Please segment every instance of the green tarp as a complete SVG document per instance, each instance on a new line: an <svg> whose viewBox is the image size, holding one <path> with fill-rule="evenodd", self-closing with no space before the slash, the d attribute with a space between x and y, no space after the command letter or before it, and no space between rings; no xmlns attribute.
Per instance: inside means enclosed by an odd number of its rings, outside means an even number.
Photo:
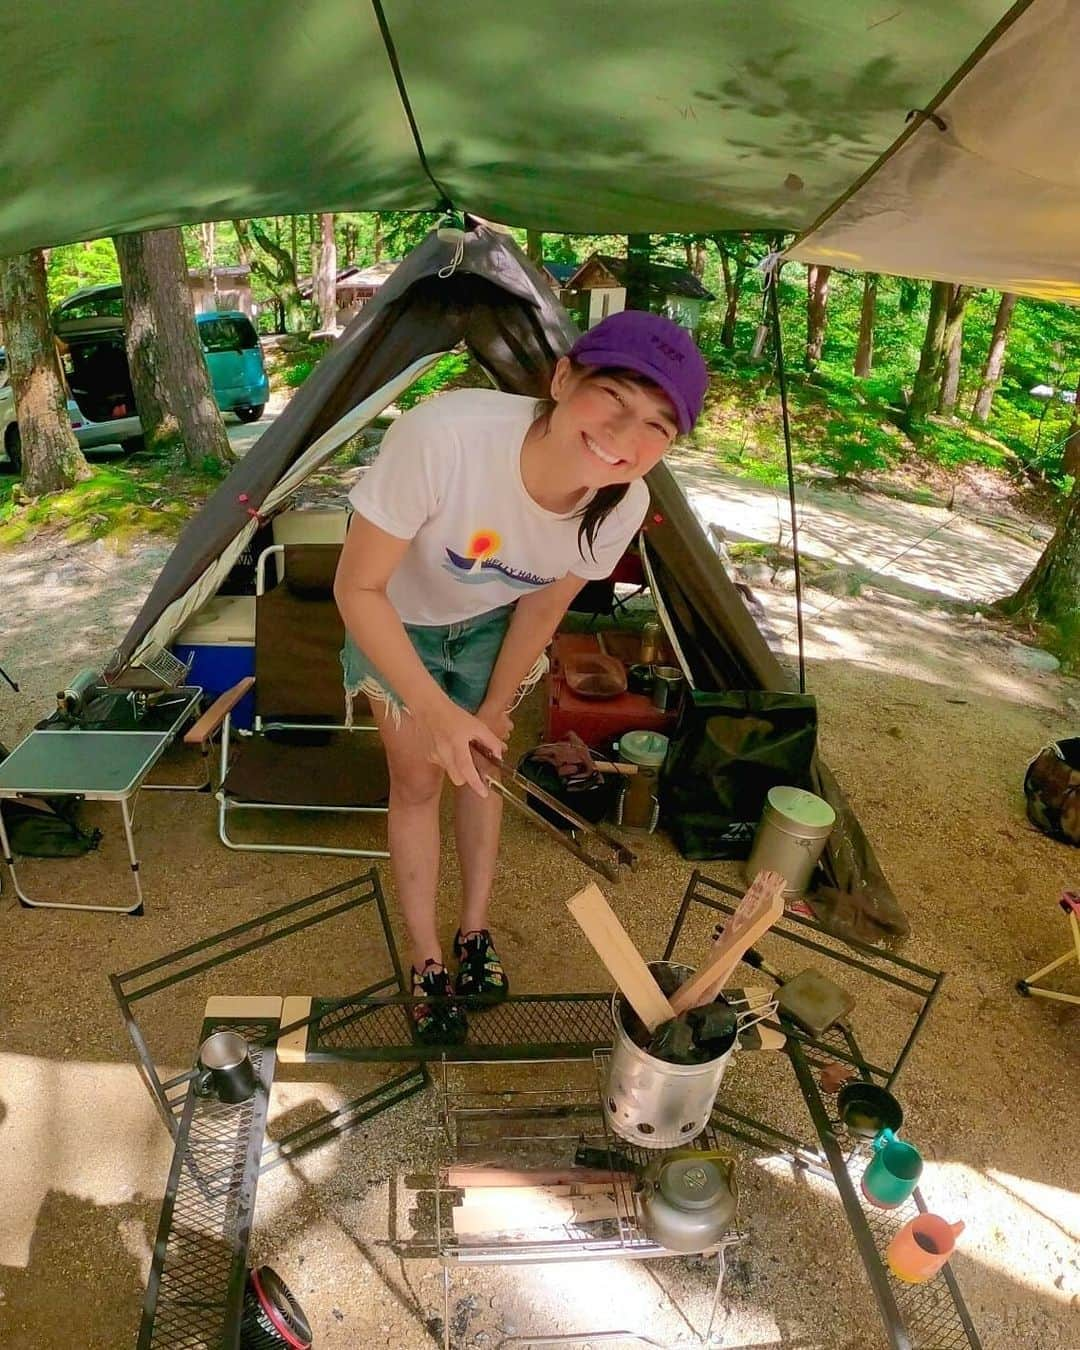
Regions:
<svg viewBox="0 0 1080 1350"><path fill-rule="evenodd" d="M506 223L555 231L619 232L808 226L858 179L903 131L908 110L925 106L1009 7L997 0L661 0L476 0L438 5L416 0L184 0L183 5L0 0L4 45L4 114L0 127L0 253L172 223L320 210L436 208L442 193L457 206ZM398 74L415 121L422 155L406 115Z"/></svg>

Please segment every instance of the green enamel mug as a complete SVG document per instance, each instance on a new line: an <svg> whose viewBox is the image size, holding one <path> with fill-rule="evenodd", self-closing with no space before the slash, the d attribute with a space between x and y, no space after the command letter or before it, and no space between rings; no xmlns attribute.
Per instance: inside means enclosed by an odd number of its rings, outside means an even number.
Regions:
<svg viewBox="0 0 1080 1350"><path fill-rule="evenodd" d="M863 1193L869 1203L879 1208L890 1209L900 1206L912 1195L923 1169L923 1162L917 1148L899 1138L887 1127L874 1138L873 1145L874 1155L863 1175L861 1185Z"/></svg>

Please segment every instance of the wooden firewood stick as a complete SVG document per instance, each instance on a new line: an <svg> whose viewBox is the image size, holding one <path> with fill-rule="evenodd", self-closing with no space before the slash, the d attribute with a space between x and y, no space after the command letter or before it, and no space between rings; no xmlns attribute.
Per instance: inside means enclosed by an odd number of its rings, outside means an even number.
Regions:
<svg viewBox="0 0 1080 1350"><path fill-rule="evenodd" d="M614 979L619 990L650 1032L674 1015L671 1005L597 885L592 882L566 902L568 908Z"/></svg>
<svg viewBox="0 0 1080 1350"><path fill-rule="evenodd" d="M670 999L670 1005L675 1015L713 1000L723 988L746 951L782 916L784 908L783 891L787 883L783 874L762 870L757 874L713 948L707 964L678 988Z"/></svg>
<svg viewBox="0 0 1080 1350"><path fill-rule="evenodd" d="M453 1230L456 1235L471 1236L486 1233L526 1231L533 1229L558 1229L618 1217L618 1207L614 1195L597 1195L574 1197L554 1197L546 1202L529 1194L519 1207L487 1206L454 1207L451 1212Z"/></svg>
<svg viewBox="0 0 1080 1350"><path fill-rule="evenodd" d="M610 1170L570 1166L559 1168L535 1168L517 1169L475 1164L455 1164L448 1167L446 1173L446 1185L457 1188L493 1187L532 1187L550 1185L563 1185L602 1184L609 1186L625 1179L627 1174Z"/></svg>

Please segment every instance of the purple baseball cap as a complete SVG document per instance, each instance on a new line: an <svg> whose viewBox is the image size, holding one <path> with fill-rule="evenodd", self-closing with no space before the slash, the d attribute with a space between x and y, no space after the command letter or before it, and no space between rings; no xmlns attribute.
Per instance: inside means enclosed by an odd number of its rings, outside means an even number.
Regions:
<svg viewBox="0 0 1080 1350"><path fill-rule="evenodd" d="M568 354L578 365L631 370L655 383L669 398L675 409L679 431L684 434L691 429L701 411L708 382L708 370L700 351L687 331L669 319L646 311L626 310L609 316L578 338Z"/></svg>

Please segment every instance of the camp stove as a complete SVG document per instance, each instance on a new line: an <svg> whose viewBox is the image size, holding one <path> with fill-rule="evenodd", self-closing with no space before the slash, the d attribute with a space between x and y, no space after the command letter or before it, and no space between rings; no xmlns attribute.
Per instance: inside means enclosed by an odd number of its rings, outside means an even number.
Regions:
<svg viewBox="0 0 1080 1350"><path fill-rule="evenodd" d="M140 729L152 712L159 711L166 716L172 704L185 702L189 694L185 683L190 667L165 650L155 649L146 656L139 658L114 681L108 680L101 669L92 667L81 670L56 696L56 710L44 725L69 729Z"/></svg>
<svg viewBox="0 0 1080 1350"><path fill-rule="evenodd" d="M620 867L636 870L637 857L624 843L602 828L587 821L564 804L478 744L473 744L473 750L490 764L494 772L485 774L486 783L522 814L541 828L589 868L615 884L621 879ZM566 829L560 829L528 805L525 797L531 797L566 822ZM579 836L598 848L599 855L588 851ZM520 789L525 796L520 797L515 794L514 788Z"/></svg>

